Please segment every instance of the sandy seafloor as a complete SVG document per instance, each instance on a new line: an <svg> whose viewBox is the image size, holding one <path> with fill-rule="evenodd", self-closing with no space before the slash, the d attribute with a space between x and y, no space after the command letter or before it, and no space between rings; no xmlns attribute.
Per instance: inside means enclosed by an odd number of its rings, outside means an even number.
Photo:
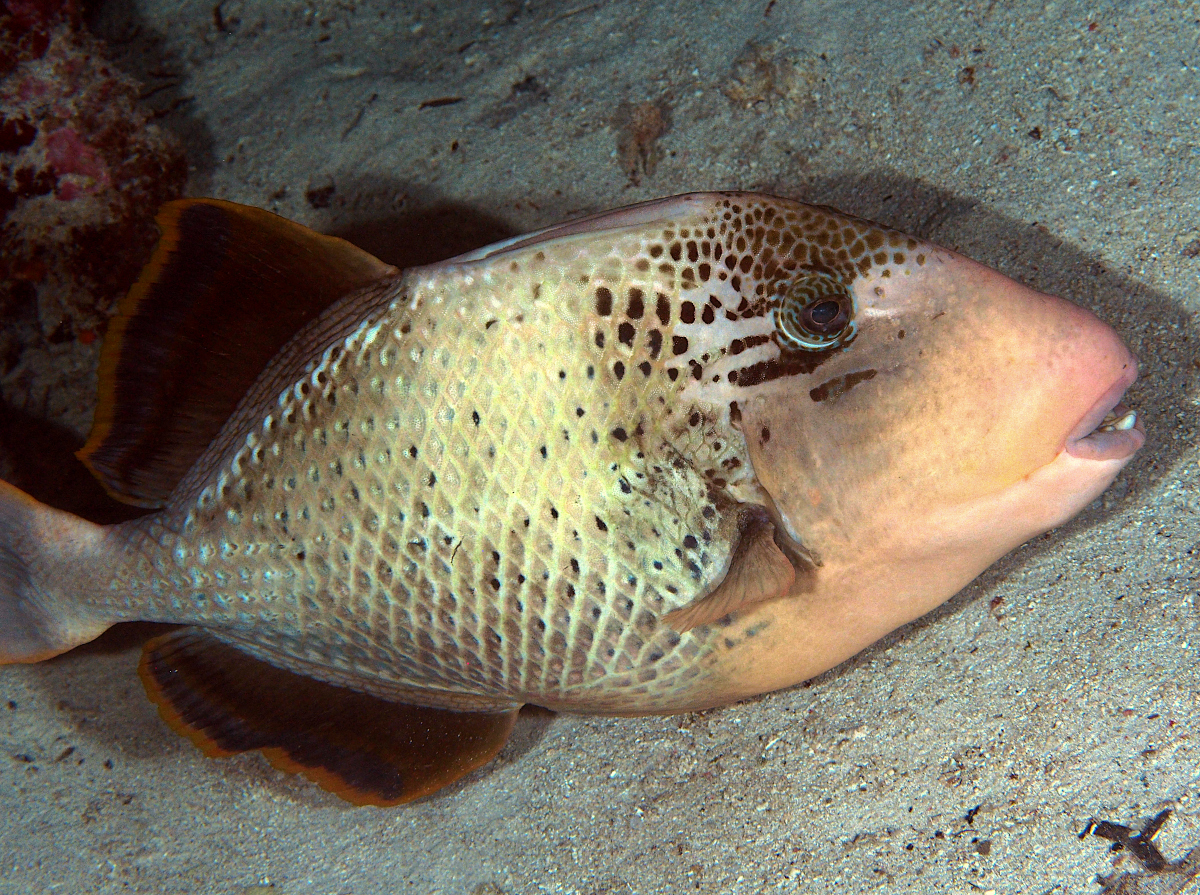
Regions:
<svg viewBox="0 0 1200 895"><path fill-rule="evenodd" d="M835 205L956 248L1040 289L1068 296L1112 322L1141 358L1143 375L1130 393L1148 432L1147 446L1108 493L1069 525L1013 552L945 606L807 685L701 715L623 719L527 713L498 762L431 799L398 809L355 808L253 755L210 761L161 722L135 676L140 631L127 629L42 666L0 668L0 893L273 893L300 895L736 892L1098 893L1098 875L1137 874L1106 891L1178 892L1188 873L1150 875L1136 859L1083 832L1090 817L1135 827L1164 808L1174 811L1154 842L1170 862L1200 844L1200 454L1197 446L1200 352L1200 4L1172 2L860 2L586 3L222 2L218 32L213 0L105 4L91 26L110 42L117 63L149 84L163 124L183 138L191 167L188 191L263 206L322 230L347 235L391 262L426 261L586 212L695 189L751 189ZM82 438L90 418L96 346L63 349L63 388L79 392L55 418Z"/></svg>

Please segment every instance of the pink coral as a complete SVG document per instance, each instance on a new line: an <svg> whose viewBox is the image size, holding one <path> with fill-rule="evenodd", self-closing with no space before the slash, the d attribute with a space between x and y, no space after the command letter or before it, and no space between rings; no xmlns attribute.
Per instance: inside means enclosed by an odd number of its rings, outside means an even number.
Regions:
<svg viewBox="0 0 1200 895"><path fill-rule="evenodd" d="M111 184L108 172L101 162L95 149L84 142L71 127L62 127L48 134L45 139L46 158L54 172L60 179L56 191L56 197L61 200L70 200L83 193L94 193ZM64 175L78 175L74 178L64 180Z"/></svg>
<svg viewBox="0 0 1200 895"><path fill-rule="evenodd" d="M153 213L163 202L180 195L187 171L179 147L151 121L150 112L139 104L139 85L113 68L106 59L103 45L84 31L74 0L0 0L0 315L11 321L34 314L40 338L55 342L94 337L132 281L155 239ZM0 364L12 364L13 348L0 343Z"/></svg>

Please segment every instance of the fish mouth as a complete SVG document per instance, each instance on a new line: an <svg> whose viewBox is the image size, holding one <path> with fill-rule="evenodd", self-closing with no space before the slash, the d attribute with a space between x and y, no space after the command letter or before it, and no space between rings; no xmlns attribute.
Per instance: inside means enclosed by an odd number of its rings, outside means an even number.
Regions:
<svg viewBox="0 0 1200 895"><path fill-rule="evenodd" d="M1138 414L1120 401L1124 393L1136 377L1136 367L1132 367L1100 397L1068 435L1065 444L1067 454L1080 459L1105 461L1110 460L1128 460L1145 442L1145 432Z"/></svg>

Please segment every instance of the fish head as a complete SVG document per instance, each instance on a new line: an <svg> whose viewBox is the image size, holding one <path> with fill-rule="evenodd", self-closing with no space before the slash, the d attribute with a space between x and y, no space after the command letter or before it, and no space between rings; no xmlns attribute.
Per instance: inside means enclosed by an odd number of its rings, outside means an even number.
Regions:
<svg viewBox="0 0 1200 895"><path fill-rule="evenodd" d="M1112 329L1088 311L1060 298L1044 295L946 249L821 208L795 237L830 245L821 232L841 230L832 240L848 252L795 252L808 260L773 283L770 340L739 354L735 386L696 386L722 399L741 391L739 423L758 484L765 492L781 538L812 559L812 568L798 579L791 623L805 634L803 668L765 665L757 673L759 690L786 685L832 666L897 627L930 611L1012 548L1072 517L1100 494L1141 446L1145 433L1119 400L1136 376L1137 362Z"/></svg>

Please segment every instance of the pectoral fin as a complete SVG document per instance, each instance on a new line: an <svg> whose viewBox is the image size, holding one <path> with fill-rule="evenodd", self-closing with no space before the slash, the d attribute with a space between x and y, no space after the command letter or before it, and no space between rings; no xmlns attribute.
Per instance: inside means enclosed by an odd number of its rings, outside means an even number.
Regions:
<svg viewBox="0 0 1200 895"><path fill-rule="evenodd" d="M169 725L214 758L256 749L281 770L302 774L323 788L357 805L388 806L428 795L490 761L508 740L519 707L502 707L495 711L455 711L399 704L300 675L264 662L196 628L186 628L147 642L138 671L148 693Z"/></svg>
<svg viewBox="0 0 1200 895"><path fill-rule="evenodd" d="M788 595L797 579L795 567L774 540L775 528L766 512L757 507L745 509L740 520L738 535L724 579L711 592L689 605L668 613L663 622L680 631L686 631L698 626L711 623L731 613L749 606Z"/></svg>

